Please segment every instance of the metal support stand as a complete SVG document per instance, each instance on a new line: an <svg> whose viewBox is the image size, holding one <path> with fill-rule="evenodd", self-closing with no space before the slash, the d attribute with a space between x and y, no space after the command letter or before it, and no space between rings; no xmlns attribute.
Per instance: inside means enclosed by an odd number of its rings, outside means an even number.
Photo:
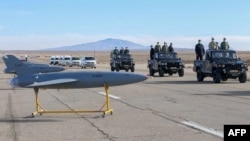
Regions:
<svg viewBox="0 0 250 141"><path fill-rule="evenodd" d="M88 113L101 112L103 113L102 117L104 118L106 114L110 113L111 115L113 114L113 110L110 108L109 97L109 86L105 83L104 82L104 87L106 95L106 99L104 105L99 109L101 110L56 110L52 111L46 110L40 105L38 96L39 88L34 88L35 96L35 101L36 111L32 113L32 115L33 117L38 114L42 115L44 113L52 113L56 114L63 113ZM105 108L106 105L106 110Z"/></svg>

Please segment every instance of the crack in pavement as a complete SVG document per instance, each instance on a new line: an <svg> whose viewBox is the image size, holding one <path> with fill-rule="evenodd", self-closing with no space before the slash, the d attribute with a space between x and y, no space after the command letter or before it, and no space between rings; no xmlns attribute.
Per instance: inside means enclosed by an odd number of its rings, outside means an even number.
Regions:
<svg viewBox="0 0 250 141"><path fill-rule="evenodd" d="M9 108L10 116L11 126L13 133L14 137L13 135L13 141L16 141L17 139L17 134L15 128L15 122L12 110L12 106L11 97L10 93L8 93L8 101L7 105Z"/></svg>
<svg viewBox="0 0 250 141"><path fill-rule="evenodd" d="M108 139L110 141L115 141L114 137L112 137L107 133L99 127L93 122L85 117L83 117L78 113L74 113L79 116L83 119L87 121L92 127L96 128L97 131L102 134L105 138L106 139ZM62 101L57 97L50 93L51 96L55 98L58 102L62 104L71 110L74 111L74 109L67 104Z"/></svg>

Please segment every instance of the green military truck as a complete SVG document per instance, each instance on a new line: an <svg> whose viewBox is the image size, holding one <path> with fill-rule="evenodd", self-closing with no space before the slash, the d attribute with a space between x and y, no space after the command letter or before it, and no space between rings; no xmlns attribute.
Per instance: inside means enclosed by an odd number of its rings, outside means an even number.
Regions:
<svg viewBox="0 0 250 141"><path fill-rule="evenodd" d="M111 58L110 63L111 71L115 71L119 72L121 70L125 70L127 72L130 70L132 72L136 71L135 70L135 63L131 55L129 54L118 54Z"/></svg>
<svg viewBox="0 0 250 141"><path fill-rule="evenodd" d="M222 81L227 81L229 78L236 79L238 78L240 83L245 83L247 79L247 75L248 67L246 63L237 56L236 51L232 50L207 50L205 56L205 60L195 60L194 62L193 71L197 73L197 81L203 81L205 77L212 77L214 83L219 83Z"/></svg>
<svg viewBox="0 0 250 141"><path fill-rule="evenodd" d="M180 57L179 59L178 56L176 52L157 52L156 54L155 52L153 59L148 60L148 66L149 72L151 76L155 76L153 75L158 72L160 77L163 77L164 75L165 74L169 74L167 75L171 76L176 73L178 73L179 77L183 77L184 75L184 68L185 66L182 61Z"/></svg>

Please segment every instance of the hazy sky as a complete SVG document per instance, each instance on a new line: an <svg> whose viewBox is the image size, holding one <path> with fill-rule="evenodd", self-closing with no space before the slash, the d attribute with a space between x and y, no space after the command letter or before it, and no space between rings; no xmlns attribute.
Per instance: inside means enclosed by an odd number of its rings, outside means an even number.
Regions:
<svg viewBox="0 0 250 141"><path fill-rule="evenodd" d="M164 41L169 43L172 42L176 47L193 48L200 38L206 47L213 36L217 42L221 42L223 37L226 37L232 48L242 50L250 50L250 14L250 0L155 0L0 0L0 50L19 49L37 49L48 48L71 45L90 42L110 38L114 38L128 40L145 45L154 45L158 40L162 45Z"/></svg>

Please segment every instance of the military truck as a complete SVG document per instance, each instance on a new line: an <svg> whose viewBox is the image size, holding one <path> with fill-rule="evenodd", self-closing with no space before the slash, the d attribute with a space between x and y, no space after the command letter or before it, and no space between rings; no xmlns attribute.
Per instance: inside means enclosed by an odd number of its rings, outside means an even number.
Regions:
<svg viewBox="0 0 250 141"><path fill-rule="evenodd" d="M125 70L127 73L130 69L132 73L133 72L135 71L135 64L133 59L131 55L132 54L118 54L111 58L110 63L111 71L115 71L119 72L121 70Z"/></svg>
<svg viewBox="0 0 250 141"><path fill-rule="evenodd" d="M148 60L148 66L149 72L151 76L154 76L155 73L158 72L160 77L163 77L166 73L170 76L171 76L176 73L178 73L179 77L183 77L184 75L184 70L185 66L182 61L180 57L179 59L178 56L176 52L157 52L159 53L155 53L153 59Z"/></svg>
<svg viewBox="0 0 250 141"><path fill-rule="evenodd" d="M203 81L205 77L212 77L214 83L220 83L222 79L222 81L227 81L229 78L236 79L238 78L240 83L245 83L247 79L247 75L246 71L248 71L248 67L246 63L244 61L237 57L236 51L232 50L207 50L205 56L205 60L195 60L194 62L193 71L197 73L197 81Z"/></svg>

